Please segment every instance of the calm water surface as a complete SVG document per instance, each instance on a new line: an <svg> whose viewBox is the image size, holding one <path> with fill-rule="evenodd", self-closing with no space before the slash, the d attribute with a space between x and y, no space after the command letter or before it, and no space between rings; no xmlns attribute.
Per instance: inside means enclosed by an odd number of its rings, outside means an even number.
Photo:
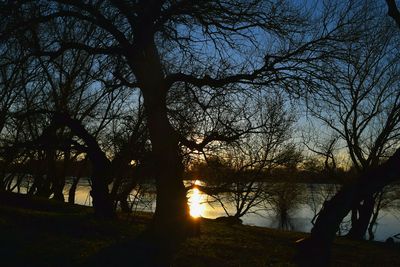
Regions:
<svg viewBox="0 0 400 267"><path fill-rule="evenodd" d="M339 186L332 184L295 184L297 195L291 195L291 198L296 198L295 201L290 201L290 205L286 204L283 217L276 208L277 202L273 203L265 202L254 208L247 214L242 217L243 223L249 225L283 229L304 232L310 232L313 225L311 221L322 206L324 201L332 197L339 188ZM388 196L392 196L393 200L387 199L383 201L383 206L379 213L377 223L374 228L375 240L383 241L390 237L400 233L400 201L399 197L393 198L394 195L400 196L400 185L395 185L390 188ZM191 215L195 217L216 218L222 216L226 216L226 213L220 204L197 188L188 191L188 201L191 211ZM155 207L155 193L148 193L139 198L135 199L134 196L138 193L134 190L131 195L133 210L154 211ZM75 203L83 205L92 206L92 201L90 195L90 184L84 180L81 181L76 190ZM225 208L230 215L234 214L235 208L234 204L221 198ZM350 224L348 215L342 224L340 234L345 234ZM68 181L64 191L66 199L70 185ZM24 189L22 189L21 193L24 193Z"/></svg>

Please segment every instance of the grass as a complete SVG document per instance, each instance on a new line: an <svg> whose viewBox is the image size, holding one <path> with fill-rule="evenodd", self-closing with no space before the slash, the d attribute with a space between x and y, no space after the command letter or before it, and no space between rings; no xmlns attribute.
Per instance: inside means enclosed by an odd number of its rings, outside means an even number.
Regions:
<svg viewBox="0 0 400 267"><path fill-rule="evenodd" d="M14 200L20 196L11 195L11 200L2 198L0 204L0 266L87 266L91 259L113 247L120 247L128 240L132 240L145 229L145 225L149 220L149 215L143 214L139 218L122 217L118 220L100 221L92 217L90 208L53 202L46 200L38 199ZM182 244L180 251L175 255L173 265L177 267L189 266L194 267L199 266L294 266L292 259L296 252L295 241L307 235L303 233L289 232L251 226L229 225L211 220L202 219L201 224L201 236L190 238ZM356 242L338 238L333 247L332 266L400 266L399 247L377 242ZM126 266L135 266L135 258L130 258L130 247L124 250L118 249L118 253L108 253L110 257L126 254L125 259L130 260Z"/></svg>

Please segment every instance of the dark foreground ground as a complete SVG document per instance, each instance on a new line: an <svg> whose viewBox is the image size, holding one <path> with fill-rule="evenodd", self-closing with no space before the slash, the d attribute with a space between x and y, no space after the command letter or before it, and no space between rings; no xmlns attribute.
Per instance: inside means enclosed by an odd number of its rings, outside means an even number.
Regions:
<svg viewBox="0 0 400 267"><path fill-rule="evenodd" d="M9 195L0 195L0 266L98 266L100 261L95 258L124 257L127 266L138 266L135 257L130 257L130 251L135 248L124 247L142 231L149 220L149 216L144 214L139 217L120 216L119 220L109 221L99 221L94 219L89 208L52 202L47 200L36 199L27 201L19 196ZM203 219L201 223L201 235L187 240L175 256L173 266L219 266L294 266L292 259L295 253L295 241L307 234L281 231L257 227L232 225ZM353 242L339 238L334 245L332 266L400 266L400 246L376 242Z"/></svg>

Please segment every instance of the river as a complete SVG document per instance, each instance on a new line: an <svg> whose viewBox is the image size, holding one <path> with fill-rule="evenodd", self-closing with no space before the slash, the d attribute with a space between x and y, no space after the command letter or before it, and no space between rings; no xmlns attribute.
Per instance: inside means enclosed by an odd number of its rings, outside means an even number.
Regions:
<svg viewBox="0 0 400 267"><path fill-rule="evenodd" d="M313 225L312 220L323 205L323 202L333 196L340 186L333 184L279 184L263 183L264 188L270 188L269 195L263 195L264 200L255 205L241 218L244 224L264 227L281 229L304 232L310 232ZM242 192L238 193L226 193L217 195L217 199L202 192L199 188L204 183L197 181L186 181L186 185L191 183L195 186L188 192L188 201L191 211L191 215L195 217L215 218L229 214L232 215L236 212L236 203L249 203L251 198L243 201ZM400 185L395 185L388 188L386 188L377 220L373 230L374 236L374 240L381 241L400 233ZM139 191L134 190L131 195L131 204L134 211L154 211L155 207L155 196L153 186L147 185L143 191ZM75 203L83 205L91 206L90 187L88 180L81 180L77 188L75 198ZM341 226L339 234L344 234L348 231L350 224L350 219L348 215L345 219ZM67 182L64 192L67 199L70 185L71 183ZM26 188L22 188L20 193L25 193ZM395 238L396 242L400 240Z"/></svg>

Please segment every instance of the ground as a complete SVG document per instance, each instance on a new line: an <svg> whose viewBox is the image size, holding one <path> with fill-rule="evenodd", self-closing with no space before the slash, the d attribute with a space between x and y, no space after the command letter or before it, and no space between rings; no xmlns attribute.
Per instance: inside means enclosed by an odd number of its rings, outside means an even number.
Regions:
<svg viewBox="0 0 400 267"><path fill-rule="evenodd" d="M150 214L141 214L137 217L119 215L118 220L106 221L98 221L92 216L90 208L40 199L28 200L14 195L0 196L0 266L90 266L96 259L110 257L125 257L126 266L135 266L135 258L130 256L130 251L135 248L129 247L130 240L135 239L144 229L150 218ZM295 241L307 235L303 233L290 232L250 226L229 225L211 220L202 219L200 223L201 227L201 236L189 238L174 257L173 266L208 266L294 266L293 260L296 250ZM400 266L399 246L376 242L356 242L338 238L335 242L333 250L333 266Z"/></svg>

